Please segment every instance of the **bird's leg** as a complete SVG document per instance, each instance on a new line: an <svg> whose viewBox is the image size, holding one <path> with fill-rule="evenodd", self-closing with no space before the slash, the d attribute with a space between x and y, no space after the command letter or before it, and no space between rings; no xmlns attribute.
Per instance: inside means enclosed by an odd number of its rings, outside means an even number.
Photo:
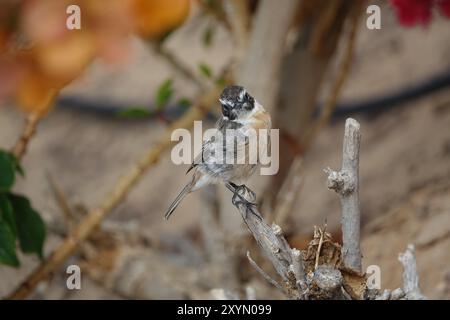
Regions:
<svg viewBox="0 0 450 320"><path fill-rule="evenodd" d="M252 206L256 206L256 195L253 191L243 184L244 185L237 185L232 182L228 182L226 185L229 190L233 192L233 194L232 201L233 205L237 206L241 204L245 205L249 210ZM260 219L262 219L262 217L258 214L254 212L256 211L251 210L252 213ZM245 195L249 195L251 199L251 201L250 201L246 199Z"/></svg>
<svg viewBox="0 0 450 320"><path fill-rule="evenodd" d="M235 194L236 198L240 198L240 203L244 202L246 204L256 205L256 195L253 191L243 184L244 185L237 185L233 182L229 182L229 183L233 188L232 192ZM248 197L249 198L251 199L249 201Z"/></svg>
<svg viewBox="0 0 450 320"><path fill-rule="evenodd" d="M255 203L256 205L256 193L249 188L245 185L244 184L240 186L239 187L239 188L243 188L244 189L246 193L250 195L251 203Z"/></svg>
<svg viewBox="0 0 450 320"><path fill-rule="evenodd" d="M244 203L248 203L248 200L245 199L244 196L239 193L238 194L239 186L235 184L232 182L228 182L224 185L233 193L232 203L236 206L238 204ZM237 200L237 198L240 198L240 201Z"/></svg>
<svg viewBox="0 0 450 320"><path fill-rule="evenodd" d="M249 202L255 204L256 199L256 195L254 191L253 191L245 185L244 184L240 185L236 185L235 183L231 182L229 182L232 187L234 188L235 192L237 192L245 194L250 195L251 200L250 201L246 200Z"/></svg>

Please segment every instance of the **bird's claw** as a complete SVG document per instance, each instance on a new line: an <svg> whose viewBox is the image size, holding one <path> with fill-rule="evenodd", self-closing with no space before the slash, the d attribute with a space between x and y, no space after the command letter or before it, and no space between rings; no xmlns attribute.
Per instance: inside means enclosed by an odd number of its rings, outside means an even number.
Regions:
<svg viewBox="0 0 450 320"><path fill-rule="evenodd" d="M256 194L250 189L246 186L245 185L241 185L239 186L235 186L234 194L232 200L232 201L234 205L238 204L255 205L256 205Z"/></svg>
<svg viewBox="0 0 450 320"><path fill-rule="evenodd" d="M260 219L262 219L262 217L258 214L254 212L254 210L250 207L258 205L256 203L256 194L250 189L246 186L245 185L235 186L235 191L232 200L233 205L237 206L241 205L245 205L247 207L246 214L246 216L249 209L250 211ZM244 217L247 218L247 216Z"/></svg>

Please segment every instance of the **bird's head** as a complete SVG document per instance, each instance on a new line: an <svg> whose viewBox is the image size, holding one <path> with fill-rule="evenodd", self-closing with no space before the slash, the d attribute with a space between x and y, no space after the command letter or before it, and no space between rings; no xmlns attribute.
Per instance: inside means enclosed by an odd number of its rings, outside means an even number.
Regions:
<svg viewBox="0 0 450 320"><path fill-rule="evenodd" d="M223 116L231 120L239 119L244 117L254 109L255 105L255 101L253 97L248 93L244 87L240 86L233 85L225 88L222 93L219 100L221 104Z"/></svg>

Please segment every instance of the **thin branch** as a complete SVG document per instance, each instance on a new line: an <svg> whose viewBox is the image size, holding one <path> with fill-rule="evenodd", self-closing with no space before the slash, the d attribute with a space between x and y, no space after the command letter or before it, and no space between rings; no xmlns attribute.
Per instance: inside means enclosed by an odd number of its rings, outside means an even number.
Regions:
<svg viewBox="0 0 450 320"><path fill-rule="evenodd" d="M50 173L48 173L47 176L51 189L52 192L56 202L63 213L68 227L71 228L75 222L76 218L70 207L70 206L64 191L62 189L59 184L58 184Z"/></svg>
<svg viewBox="0 0 450 320"><path fill-rule="evenodd" d="M198 4L204 12L205 13L213 17L227 29L231 29L229 21L228 22L227 17L222 6L222 2L220 1L197 1Z"/></svg>
<svg viewBox="0 0 450 320"><path fill-rule="evenodd" d="M251 258L250 253L251 252L247 251L247 257L250 263L255 270L260 274L261 274L264 279L272 285L277 288L282 292L284 293L284 288L276 281L267 274L262 268L258 266L256 262Z"/></svg>
<svg viewBox="0 0 450 320"><path fill-rule="evenodd" d="M277 272L285 282L289 280L289 266L292 262L291 260L290 247L288 252L284 245L271 227L262 219L260 214L255 207L249 206L239 203L237 206L249 230L262 250L264 254L271 262Z"/></svg>
<svg viewBox="0 0 450 320"><path fill-rule="evenodd" d="M320 229L322 228L318 228L318 230L320 234L319 242L317 248L316 254L315 261L314 269L316 270L318 268L320 255L321 250L323 243L324 238L324 234L326 229L326 225L324 230Z"/></svg>
<svg viewBox="0 0 450 320"><path fill-rule="evenodd" d="M231 30L235 44L233 52L235 62L241 61L245 53L248 46L250 18L250 14L247 1L237 0L231 0L223 2L223 8L230 24Z"/></svg>
<svg viewBox="0 0 450 320"><path fill-rule="evenodd" d="M275 202L274 214L273 215L274 219L278 224L283 225L287 218L293 207L302 182L301 172L302 168L302 162L303 158L301 156L297 156L292 163L289 169L289 172L280 189L277 195Z"/></svg>
<svg viewBox="0 0 450 320"><path fill-rule="evenodd" d="M166 62L174 69L187 79L191 81L201 90L205 91L205 84L186 66L171 52L163 47L163 44L159 42L155 43L151 43L151 46L156 54L165 59Z"/></svg>
<svg viewBox="0 0 450 320"><path fill-rule="evenodd" d="M343 157L341 170L338 172L327 169L328 177L328 188L333 190L339 194L341 203L342 213L342 226L343 244L342 251L343 263L345 268L358 274L362 273L362 267L360 245L360 219L359 196L359 153L361 136L359 123L355 119L347 118L345 126L345 130L343 146Z"/></svg>
<svg viewBox="0 0 450 320"><path fill-rule="evenodd" d="M299 286L300 283L304 284L305 282L303 266L301 261L301 257L298 250L293 250L285 239L279 226L275 224L269 226L259 212L255 205L244 201L237 201L233 203L239 211L249 231L252 235L261 249L264 256L269 259L276 271L282 279L287 290L283 290L289 297L297 299L304 296L308 293L302 290L303 286ZM265 271L260 272L261 268L257 267L258 272L263 273ZM255 265L248 255L250 261L254 267ZM275 285L270 279L268 281ZM244 196L240 195L241 199Z"/></svg>
<svg viewBox="0 0 450 320"><path fill-rule="evenodd" d="M285 54L286 35L288 30L291 25L299 2L296 0L284 0L281 6L278 1L268 0L263 0L259 2L257 11L253 19L253 25L247 52L240 66L236 75L237 82L245 87L265 106L268 111L274 110L279 90L279 83L273 79L279 79L281 64Z"/></svg>
<svg viewBox="0 0 450 320"><path fill-rule="evenodd" d="M308 297L308 286L307 284L305 271L304 269L302 256L300 250L293 248L292 250L291 248L292 264L292 270L295 276L298 288L298 290L301 294L301 298L303 299L307 299Z"/></svg>
<svg viewBox="0 0 450 320"><path fill-rule="evenodd" d="M302 149L306 150L310 147L321 130L328 122L337 104L337 101L341 93L344 84L348 76L353 58L354 50L358 28L362 10L358 6L352 11L351 28L347 41L343 59L340 63L338 73L330 93L325 102L317 119L313 123L305 134L301 142Z"/></svg>
<svg viewBox="0 0 450 320"><path fill-rule="evenodd" d="M419 286L419 277L416 263L416 259L414 254L415 250L414 246L410 243L404 253L399 254L398 260L402 263L404 269L403 276L403 290L408 300L422 300L427 298L421 294Z"/></svg>
<svg viewBox="0 0 450 320"><path fill-rule="evenodd" d="M35 134L37 125L41 117L39 113L32 113L28 115L27 114L25 128L12 149L12 153L17 159L21 159L26 152L29 142L34 135Z"/></svg>
<svg viewBox="0 0 450 320"><path fill-rule="evenodd" d="M39 282L44 279L58 268L69 256L73 254L81 242L83 242L100 223L104 217L122 201L136 185L150 168L157 163L163 152L173 145L171 138L172 131L176 128L187 128L191 127L194 121L203 117L206 112L214 106L221 89L216 86L200 98L197 104L189 109L185 115L171 125L161 137L153 148L146 152L118 182L113 186L112 191L108 194L100 205L89 212L71 231L67 237L39 267L30 275L26 279L13 293L9 295L8 299L24 299L35 289Z"/></svg>

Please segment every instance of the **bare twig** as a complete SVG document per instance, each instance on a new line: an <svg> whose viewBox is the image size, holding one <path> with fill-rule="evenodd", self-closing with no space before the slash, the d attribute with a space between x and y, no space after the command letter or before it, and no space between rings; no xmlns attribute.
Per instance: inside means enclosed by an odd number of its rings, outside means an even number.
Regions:
<svg viewBox="0 0 450 320"><path fill-rule="evenodd" d="M321 110L319 117L315 120L302 139L301 145L303 150L307 150L312 144L320 131L328 122L337 104L338 99L349 73L350 67L352 62L357 33L362 10L357 8L352 11L351 28L347 41L343 59L339 66L338 74L333 84L331 91L324 104Z"/></svg>
<svg viewBox="0 0 450 320"><path fill-rule="evenodd" d="M213 17L227 29L231 29L230 24L224 11L223 5L222 1L198 1L199 6L202 8L203 12Z"/></svg>
<svg viewBox="0 0 450 320"><path fill-rule="evenodd" d="M285 53L285 45L287 32L292 22L298 4L298 0L285 0L281 6L277 1L269 0L261 0L253 22L253 26L250 38L249 47L236 76L238 83L246 87L269 111L275 108L275 102L278 96L278 81L273 80L279 78L281 63Z"/></svg>
<svg viewBox="0 0 450 320"><path fill-rule="evenodd" d="M289 173L283 183L277 195L275 202L274 214L273 215L274 219L278 224L283 225L292 209L294 204L302 182L301 172L302 166L302 157L298 155L294 160L289 170Z"/></svg>
<svg viewBox="0 0 450 320"><path fill-rule="evenodd" d="M361 134L360 133L360 124L355 120L350 118L346 120L343 147L342 169L338 172L327 169L328 177L328 188L332 189L338 193L340 197L342 210L342 227L343 241L342 254L344 267L361 275L362 268L361 263L360 238L360 219L359 196L359 154Z"/></svg>
<svg viewBox="0 0 450 320"><path fill-rule="evenodd" d="M164 58L167 63L174 69L187 79L191 81L201 90L205 90L205 84L186 66L171 52L165 48L161 42L157 42L155 43L151 43L151 47L153 48L155 53L157 53L160 57Z"/></svg>
<svg viewBox="0 0 450 320"><path fill-rule="evenodd" d="M26 279L8 298L11 299L21 299L25 298L30 294L40 281L44 279L56 269L77 249L78 245L88 237L93 230L97 227L104 217L122 201L150 168L157 163L162 153L170 147L174 142L171 141L171 132L176 128L191 127L193 121L200 118L214 105L221 88L215 87L201 97L196 105L190 108L188 112L181 118L172 124L162 136L154 147L144 154L142 158L138 160L128 173L121 177L110 193L98 207L90 211L80 222L77 226L73 228L67 237L41 265L30 275Z"/></svg>
<svg viewBox="0 0 450 320"><path fill-rule="evenodd" d="M306 276L303 264L303 260L302 258L301 251L295 248L293 248L292 250L291 248L292 264L292 270L295 276L298 288L298 290L301 294L300 298L304 299L308 299L308 288L306 280Z"/></svg>
<svg viewBox="0 0 450 320"><path fill-rule="evenodd" d="M323 244L325 229L326 231L326 225L323 231L321 228L318 228L318 231L320 235L319 242L317 248L316 254L315 261L314 269L316 270L318 268L320 255L321 249Z"/></svg>
<svg viewBox="0 0 450 320"><path fill-rule="evenodd" d="M410 243L404 253L399 254L398 260L402 263L404 269L403 276L403 290L408 300L418 300L427 299L421 293L419 286L419 277L417 269L416 260L414 253L415 249L413 245Z"/></svg>
<svg viewBox="0 0 450 320"><path fill-rule="evenodd" d="M73 213L66 196L63 190L62 189L49 172L47 176L52 192L56 202L63 213L69 229L72 227L76 219Z"/></svg>
<svg viewBox="0 0 450 320"><path fill-rule="evenodd" d="M41 117L39 113L30 113L26 118L26 122L25 127L21 135L15 144L12 150L12 153L16 158L21 159L26 152L30 139L33 137L36 131L36 127Z"/></svg>
<svg viewBox="0 0 450 320"><path fill-rule="evenodd" d="M223 2L223 8L227 17L228 22L229 21L235 44L233 52L235 56L234 55L234 60L237 62L241 61L246 51L248 43L249 36L250 14L247 1L237 0L231 0Z"/></svg>
<svg viewBox="0 0 450 320"><path fill-rule="evenodd" d="M310 126L303 136L299 145L303 151L308 149L313 143L321 130L328 122L337 104L338 99L349 73L354 51L360 16L362 11L359 9L354 9L351 22L351 29L346 44L344 56L339 66L338 74L335 80L334 80L332 89L318 117ZM290 212L291 208L290 206L301 184L301 180L298 174L294 173L295 171L300 172L302 155L297 155L292 163L277 195L275 213L279 210L278 206L280 206L282 210L283 218ZM279 201L278 196L279 194L289 196L291 201ZM294 188L290 188L288 193L284 189L287 185L292 183ZM336 5L338 2L334 2Z"/></svg>
<svg viewBox="0 0 450 320"><path fill-rule="evenodd" d="M277 288L282 292L284 293L284 288L276 281L272 278L260 267L257 264L251 257L249 251L247 251L247 257L250 263L255 270L262 275L263 278L272 285Z"/></svg>
<svg viewBox="0 0 450 320"><path fill-rule="evenodd" d="M271 186L272 194L278 194L272 190L279 190L290 173L289 169L294 159L303 154L308 147L314 143L315 131L320 132L319 125L314 124L326 115L323 111L315 121L311 122L313 112L316 108L317 98L321 88L331 60L336 50L337 43L343 41L347 52L339 62L338 73L333 82L331 92L327 95L326 104L322 111L329 110L328 106L334 107L333 95L338 97L347 73L345 65L352 60L347 50L351 44L352 39L345 36L341 36L344 23L349 20L349 16L354 10L355 5L347 1L300 1L297 20L299 24L296 28L298 35L292 50L283 60L282 74L280 88L280 98L276 105L278 110L274 115L274 126L280 129L281 134L280 147L280 169L277 175L273 177ZM312 43L320 43L320 48ZM321 30L320 35L314 30ZM334 18L330 22L330 16Z"/></svg>
<svg viewBox="0 0 450 320"><path fill-rule="evenodd" d="M303 267L300 254L298 250L292 250L283 235L280 227L274 224L271 226L268 225L255 206L241 201L234 204L240 212L242 217L250 232L256 241L265 256L269 259L282 280L285 288L284 292L292 298L298 298L306 296L306 292L302 291L305 281ZM256 265L248 255L249 261L263 276L267 280L278 288L282 286L275 285L276 281L265 275L261 268Z"/></svg>

